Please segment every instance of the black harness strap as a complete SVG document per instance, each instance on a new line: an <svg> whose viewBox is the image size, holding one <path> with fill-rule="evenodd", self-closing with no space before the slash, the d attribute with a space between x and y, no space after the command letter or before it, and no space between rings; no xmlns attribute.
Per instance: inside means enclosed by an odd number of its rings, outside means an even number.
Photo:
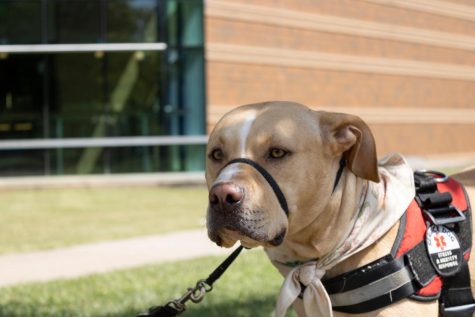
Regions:
<svg viewBox="0 0 475 317"><path fill-rule="evenodd" d="M471 288L469 267L467 262L464 262L457 275L443 279L443 286L440 301L440 313L442 317L472 317L475 310L475 302L472 293Z"/></svg>
<svg viewBox="0 0 475 317"><path fill-rule="evenodd" d="M414 281L412 272L403 258L394 259L392 255L388 255L364 266L330 279L322 281L332 301L333 310L348 313L363 313L375 310L389 305L414 293L418 287Z"/></svg>
<svg viewBox="0 0 475 317"><path fill-rule="evenodd" d="M237 158L228 162L225 167L231 164L238 163L242 163L247 164L251 166L259 172L265 179L269 184L273 190L278 200L281 207L288 217L289 211L287 202L283 193L279 186L275 180L267 170L266 170L260 165L256 162L252 160L244 158Z"/></svg>
<svg viewBox="0 0 475 317"><path fill-rule="evenodd" d="M419 299L415 294L422 288L428 285L439 274L434 267L429 257L425 239L398 258L394 258L398 248L393 248L390 254L364 266L332 278L322 281L330 296L334 310L349 313L365 313L381 308L408 297ZM450 227L460 241L461 249L465 252L469 252L471 247L471 211L466 193L465 193L468 209L463 213L453 206L451 193L438 193L437 182L444 182L447 178L436 178L432 172L415 173L416 195L416 201L422 210L425 218L429 224ZM440 317L470 317L475 311L475 301L471 292L470 275L467 262L465 260L458 271L452 275L442 276L443 284L440 296ZM422 300L436 300L440 294L430 297L421 297Z"/></svg>

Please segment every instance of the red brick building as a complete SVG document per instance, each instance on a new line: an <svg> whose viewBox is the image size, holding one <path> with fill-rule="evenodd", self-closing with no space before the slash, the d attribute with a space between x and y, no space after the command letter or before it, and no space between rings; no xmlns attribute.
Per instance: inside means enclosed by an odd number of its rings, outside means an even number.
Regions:
<svg viewBox="0 0 475 317"><path fill-rule="evenodd" d="M300 102L313 108L347 112L359 115L369 123L375 135L380 155L395 150L408 154L475 153L475 3L471 0L321 0L206 0L205 5L205 45L207 88L207 120L209 130L223 114L237 105L268 100L290 100Z"/></svg>

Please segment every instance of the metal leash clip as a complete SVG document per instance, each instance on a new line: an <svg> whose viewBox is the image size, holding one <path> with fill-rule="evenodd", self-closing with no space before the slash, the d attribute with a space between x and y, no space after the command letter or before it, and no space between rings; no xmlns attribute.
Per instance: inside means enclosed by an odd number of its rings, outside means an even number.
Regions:
<svg viewBox="0 0 475 317"><path fill-rule="evenodd" d="M202 300L208 292L212 291L213 287L210 285L208 285L204 279L198 281L194 289L189 288L188 291L191 291L189 298L193 303L198 303L202 301Z"/></svg>
<svg viewBox="0 0 475 317"><path fill-rule="evenodd" d="M173 317L180 314L186 310L186 302L190 299L193 303L197 303L201 302L207 293L213 291L213 285L229 267L238 256L242 250L244 246L239 246L205 279L202 279L197 282L194 288L188 288L186 293L179 298L168 302L163 306L155 306L150 308L148 312L137 315L137 317Z"/></svg>
<svg viewBox="0 0 475 317"><path fill-rule="evenodd" d="M203 279L199 280L194 288L188 288L186 292L180 297L174 300L170 301L163 306L159 306L150 308L148 312L140 314L136 317L171 317L176 316L180 314L186 310L186 302L190 300L194 303L198 303L202 301L205 296L208 292L212 291L212 286L206 283L207 282Z"/></svg>

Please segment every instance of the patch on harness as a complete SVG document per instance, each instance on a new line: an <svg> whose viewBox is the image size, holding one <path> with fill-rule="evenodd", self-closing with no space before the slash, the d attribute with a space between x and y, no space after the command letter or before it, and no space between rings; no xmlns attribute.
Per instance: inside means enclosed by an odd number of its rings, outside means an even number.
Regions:
<svg viewBox="0 0 475 317"><path fill-rule="evenodd" d="M463 261L463 256L458 239L455 233L444 226L432 225L428 227L426 234L426 240L427 250L432 264L434 268L441 276L446 277L456 274L459 270Z"/></svg>

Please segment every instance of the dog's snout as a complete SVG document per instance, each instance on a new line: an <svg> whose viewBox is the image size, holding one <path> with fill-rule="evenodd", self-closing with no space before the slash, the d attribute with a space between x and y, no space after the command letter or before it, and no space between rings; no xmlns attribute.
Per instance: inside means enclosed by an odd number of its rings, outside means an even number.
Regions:
<svg viewBox="0 0 475 317"><path fill-rule="evenodd" d="M209 197L209 201L210 205L214 208L219 208L224 211L228 211L239 206L241 204L244 197L244 192L243 188L232 183L221 183L216 185L210 190Z"/></svg>

